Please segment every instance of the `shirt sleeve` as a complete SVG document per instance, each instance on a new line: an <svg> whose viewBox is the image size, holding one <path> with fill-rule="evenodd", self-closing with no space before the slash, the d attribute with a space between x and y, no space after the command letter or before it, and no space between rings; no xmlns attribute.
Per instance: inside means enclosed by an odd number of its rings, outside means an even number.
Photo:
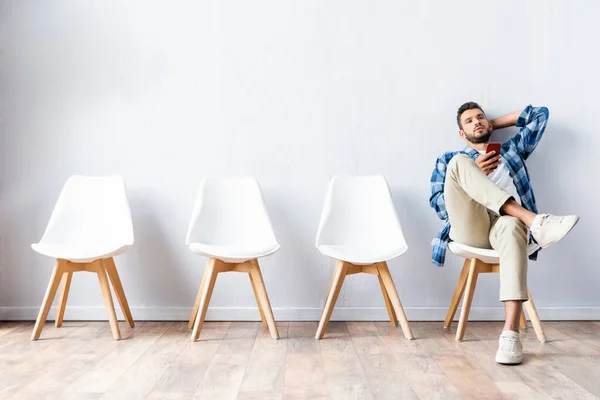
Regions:
<svg viewBox="0 0 600 400"><path fill-rule="evenodd" d="M437 215L441 220L446 221L448 220L448 215L445 204L444 195L444 184L446 175L447 163L443 156L438 158L430 180L431 190L430 205L435 210Z"/></svg>
<svg viewBox="0 0 600 400"><path fill-rule="evenodd" d="M515 146L517 150L523 159L527 159L534 150L541 139L545 130L549 116L549 110L545 107L533 107L529 104L523 111L519 117L516 126L521 128L515 136L510 140Z"/></svg>

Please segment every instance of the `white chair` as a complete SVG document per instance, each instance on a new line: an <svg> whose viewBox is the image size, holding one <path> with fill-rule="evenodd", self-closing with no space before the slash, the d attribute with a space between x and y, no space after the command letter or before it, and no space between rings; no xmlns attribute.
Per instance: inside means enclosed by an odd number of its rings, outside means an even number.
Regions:
<svg viewBox="0 0 600 400"><path fill-rule="evenodd" d="M382 176L348 177L333 176L330 182L322 213L316 240L316 246L321 253L337 260L336 268L316 335L317 340L323 338L325 331L346 276L357 273L377 274L392 326L397 326L399 318L406 339L413 339L412 334L397 291L386 262L401 255L408 250L387 183Z"/></svg>
<svg viewBox="0 0 600 400"><path fill-rule="evenodd" d="M481 273L499 273L500 268L499 263L499 254L494 250L477 248L454 242L450 242L447 247L451 252L466 259L455 289L444 324L445 329L450 327L454 318L457 308L465 291L458 328L456 334L455 340L459 342L463 340L473 297L478 276ZM524 308L526 309L539 341L545 344L546 340L545 335L530 292L528 291L529 300L523 303ZM530 244L527 249L527 254L531 256L538 248L538 244ZM522 328L526 328L526 319L523 311L521 311L520 324Z"/></svg>
<svg viewBox="0 0 600 400"><path fill-rule="evenodd" d="M38 253L57 259L34 329L31 339L35 341L39 338L52 303L62 279L63 282L55 325L61 327L63 319L73 272L84 271L97 273L113 336L117 341L121 337L107 276L108 274L126 321L133 327L134 323L113 258L125 252L134 242L133 228L124 180L121 176L97 177L71 176L66 182L61 192L40 243L32 244L32 248Z"/></svg>
<svg viewBox="0 0 600 400"><path fill-rule="evenodd" d="M198 339L205 317L218 273L225 272L245 272L249 275L262 321L268 325L271 335L275 339L279 338L277 329L265 286L257 259L274 253L280 247L275 237L258 182L252 178L229 178L225 179L205 179L200 186L187 235L186 244L192 252L209 258L189 322L189 328L193 326L192 341Z"/></svg>

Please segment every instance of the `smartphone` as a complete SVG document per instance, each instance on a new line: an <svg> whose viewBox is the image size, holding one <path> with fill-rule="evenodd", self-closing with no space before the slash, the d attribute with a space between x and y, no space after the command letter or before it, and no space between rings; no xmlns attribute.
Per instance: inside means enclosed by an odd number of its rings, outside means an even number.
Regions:
<svg viewBox="0 0 600 400"><path fill-rule="evenodd" d="M491 152L494 151L495 151L495 155L499 155L501 150L501 143L488 143L486 149L486 154Z"/></svg>

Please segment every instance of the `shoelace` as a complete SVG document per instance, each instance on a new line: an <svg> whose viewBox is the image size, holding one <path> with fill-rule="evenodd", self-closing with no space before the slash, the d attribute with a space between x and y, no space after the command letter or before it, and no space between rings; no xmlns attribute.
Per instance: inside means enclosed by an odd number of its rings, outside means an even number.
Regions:
<svg viewBox="0 0 600 400"><path fill-rule="evenodd" d="M564 217L552 215L548 215L543 221L541 225L558 224L559 224L562 222L563 218Z"/></svg>
<svg viewBox="0 0 600 400"><path fill-rule="evenodd" d="M502 339L502 350L511 352L511 353L515 354L516 352L516 348L518 341L518 339L514 337L510 336L503 336Z"/></svg>

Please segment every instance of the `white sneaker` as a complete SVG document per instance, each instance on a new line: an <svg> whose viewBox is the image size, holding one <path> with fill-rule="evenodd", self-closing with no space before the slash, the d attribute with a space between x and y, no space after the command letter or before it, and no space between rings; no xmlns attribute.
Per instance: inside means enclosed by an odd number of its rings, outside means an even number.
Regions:
<svg viewBox="0 0 600 400"><path fill-rule="evenodd" d="M556 216L548 214L543 214L536 217L536 219L540 217L539 221L534 221L535 229L532 225L532 234L538 244L543 248L545 248L557 242L567 235L579 220L579 217L574 215L564 216Z"/></svg>
<svg viewBox="0 0 600 400"><path fill-rule="evenodd" d="M499 346L495 359L497 363L512 365L521 363L523 359L522 347L522 343L520 339L520 334L510 330L502 331L499 341Z"/></svg>

